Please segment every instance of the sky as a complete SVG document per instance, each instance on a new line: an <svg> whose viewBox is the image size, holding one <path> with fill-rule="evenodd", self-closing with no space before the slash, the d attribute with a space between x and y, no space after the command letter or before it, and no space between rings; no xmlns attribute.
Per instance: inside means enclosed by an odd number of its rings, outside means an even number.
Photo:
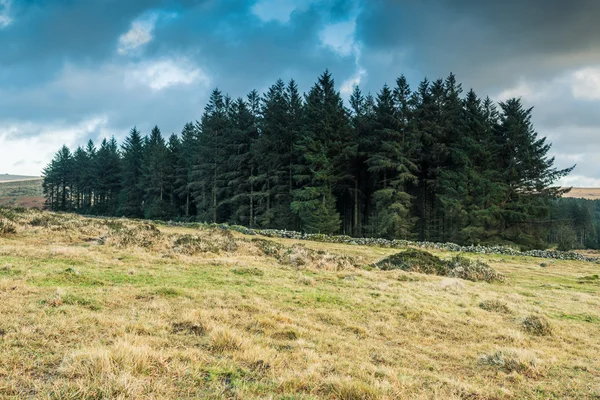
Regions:
<svg viewBox="0 0 600 400"><path fill-rule="evenodd" d="M0 0L0 173L38 175L63 143L73 148L114 135L120 142L134 125L146 134L157 124L165 136L180 132L186 122L199 119L210 92L216 87L234 97L243 96L253 89L263 92L278 79L296 79L301 90L306 92L326 68L332 72L339 90L346 98L355 84L365 92L377 93L385 83L391 85L403 73L414 88L423 78L436 79L454 72L466 91L472 87L481 97L489 96L498 101L519 96L527 107L534 107L533 119L537 132L553 143L552 153L558 167L578 166L560 185L600 186L600 23L600 2L596 0L489 0L147 0Z"/></svg>

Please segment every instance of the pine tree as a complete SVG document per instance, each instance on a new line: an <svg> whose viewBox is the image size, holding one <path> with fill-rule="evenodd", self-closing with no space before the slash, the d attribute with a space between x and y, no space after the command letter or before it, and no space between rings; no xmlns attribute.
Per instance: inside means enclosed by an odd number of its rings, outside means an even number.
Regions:
<svg viewBox="0 0 600 400"><path fill-rule="evenodd" d="M90 162L90 161L86 152L80 145L73 154L73 159L71 167L72 169L72 187L71 185L72 193L72 207L76 210L81 210L84 204L86 171Z"/></svg>
<svg viewBox="0 0 600 400"><path fill-rule="evenodd" d="M155 126L146 142L141 166L142 172L138 186L143 192L144 214L145 218L160 219L166 219L170 213L170 206L166 194L170 181L170 167L168 164L168 149L159 128Z"/></svg>
<svg viewBox="0 0 600 400"><path fill-rule="evenodd" d="M219 222L219 208L224 199L223 192L227 184L223 174L227 155L225 145L226 132L229 127L225 100L220 90L216 89L212 93L201 120L196 127L199 133L197 153L191 175L190 189L195 199L198 211L198 215L201 220L213 222Z"/></svg>
<svg viewBox="0 0 600 400"><path fill-rule="evenodd" d="M143 172L142 167L144 152L144 141L138 130L134 127L124 142L122 146L121 179L121 190L119 194L119 205L117 214L128 217L141 218L143 215L143 208L144 194L140 187Z"/></svg>
<svg viewBox="0 0 600 400"><path fill-rule="evenodd" d="M182 213L186 218L195 215L195 206L191 196L192 174L194 162L196 159L196 152L199 146L198 141L198 133L194 125L190 122L185 125L181 134L181 149L178 155L175 170L174 187L174 191L183 204L183 208Z"/></svg>
<svg viewBox="0 0 600 400"><path fill-rule="evenodd" d="M121 160L117 142L113 136L108 142L105 138L102 142L96 158L97 178L98 183L97 188L96 200L94 206L94 212L103 215L117 215L118 199L121 188Z"/></svg>
<svg viewBox="0 0 600 400"><path fill-rule="evenodd" d="M345 172L341 164L345 157L344 146L349 135L349 123L347 113L339 93L335 90L334 81L328 70L320 76L318 81L307 95L304 116L304 132L297 142L297 147L302 155L301 170L296 176L297 183L302 188L295 190L292 210L299 215L304 230L308 232L333 233L339 232L341 222L339 213L336 208L336 199L333 192L346 176L341 175Z"/></svg>
<svg viewBox="0 0 600 400"><path fill-rule="evenodd" d="M227 179L230 193L229 200L231 211L230 223L252 226L253 222L254 203L253 178L255 167L251 151L251 147L258 135L255 117L246 103L241 97L233 103L230 114L230 134L228 142L229 148L228 168ZM248 96L250 103L254 100L257 93L253 91Z"/></svg>
<svg viewBox="0 0 600 400"><path fill-rule="evenodd" d="M417 168L410 156L407 145L409 111L407 106L409 91L404 81L400 80L401 85L398 89L399 103L398 108L391 89L386 85L379 93L375 110L374 139L375 150L371 153L366 163L377 182L376 190L373 195L374 210L371 224L375 235L393 238L402 238L407 239L412 231L413 219L410 214L411 208L411 197L406 191L406 184L417 182L414 173Z"/></svg>
<svg viewBox="0 0 600 400"><path fill-rule="evenodd" d="M257 220L260 226L283 229L288 221L290 203L289 192L289 180L291 152L291 128L285 84L281 79L268 89L263 99L261 110L260 137L256 141L252 149L255 159L260 160L257 164L258 173L255 179L258 190L258 204L256 215Z"/></svg>
<svg viewBox="0 0 600 400"><path fill-rule="evenodd" d="M538 247L543 240L543 227L539 222L549 214L550 200L561 196L566 190L559 187L552 186L557 180L571 172L574 167L560 170L554 167L554 158L549 158L548 153L551 147L544 138L539 138L531 122L531 109L525 109L519 99L510 99L500 104L502 111L496 130L496 138L500 144L499 157L500 167L503 172L501 176L501 183L504 189L504 199L500 205L503 222L502 238L508 241L521 244L525 247Z"/></svg>
<svg viewBox="0 0 600 400"><path fill-rule="evenodd" d="M46 207L54 211L65 211L71 208L71 199L73 180L73 158L71 152L68 147L63 145L61 149L56 153L53 159L43 171L44 182L43 183L43 188L46 199L45 203Z"/></svg>
<svg viewBox="0 0 600 400"><path fill-rule="evenodd" d="M182 205L181 199L176 193L176 188L177 166L182 150L182 143L178 136L174 133L172 133L167 144L167 151L165 163L165 174L164 197L168 203L168 217L170 218L179 217Z"/></svg>

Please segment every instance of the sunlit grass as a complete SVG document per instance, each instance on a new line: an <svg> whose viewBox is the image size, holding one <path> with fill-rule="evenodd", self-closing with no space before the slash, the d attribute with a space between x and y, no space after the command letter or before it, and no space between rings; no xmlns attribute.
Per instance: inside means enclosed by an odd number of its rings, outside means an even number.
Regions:
<svg viewBox="0 0 600 400"><path fill-rule="evenodd" d="M143 223L122 220L131 237L123 239L121 225L69 215L29 213L11 215L18 231L0 238L0 398L103 398L379 399L598 398L600 369L600 286L595 278L600 268L597 264L560 260L541 268L539 259L488 255L469 255L473 259L481 259L506 276L505 283L472 282L396 270L384 271L363 268L399 250L303 241L301 248L292 240L272 239L290 249L283 258L265 254L252 238L198 229L160 227L159 235L139 226ZM30 224L34 218L51 221L48 225ZM454 254L435 252L445 260Z"/></svg>

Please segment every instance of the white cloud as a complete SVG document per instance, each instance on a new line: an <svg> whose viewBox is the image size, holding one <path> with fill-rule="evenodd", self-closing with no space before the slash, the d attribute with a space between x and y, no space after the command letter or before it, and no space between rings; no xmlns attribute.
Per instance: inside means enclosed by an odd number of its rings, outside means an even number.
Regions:
<svg viewBox="0 0 600 400"><path fill-rule="evenodd" d="M44 123L36 123L20 121L4 122L0 121L0 173L6 173L39 176L42 170L52 158L55 153L64 143L72 149L83 143L90 137L99 135L108 136L113 135L107 128L108 120L106 116L94 116L72 125L59 121Z"/></svg>
<svg viewBox="0 0 600 400"><path fill-rule="evenodd" d="M139 18L133 21L129 30L118 38L118 54L128 54L139 49L148 43L153 40L153 33L157 19L157 14L150 14L150 15Z"/></svg>
<svg viewBox="0 0 600 400"><path fill-rule="evenodd" d="M0 0L0 29L5 28L10 25L13 21L13 20L10 15L11 7L11 0Z"/></svg>
<svg viewBox="0 0 600 400"><path fill-rule="evenodd" d="M356 23L356 19L352 19L352 20L331 24L323 28L319 35L322 45L331 49L341 56L349 56L354 53L356 45L355 39Z"/></svg>
<svg viewBox="0 0 600 400"><path fill-rule="evenodd" d="M350 78L343 82L340 90L341 94L347 98L353 91L355 86L359 86L363 80L367 75L367 71L362 67L358 66L357 72Z"/></svg>
<svg viewBox="0 0 600 400"><path fill-rule="evenodd" d="M600 179L586 176L578 175L572 175L565 177L560 180L555 184L558 186L567 187L592 188L596 188L600 187Z"/></svg>
<svg viewBox="0 0 600 400"><path fill-rule="evenodd" d="M552 87L552 83L537 84L521 80L518 84L510 88L504 90L493 98L498 101L505 101L511 98L521 98L531 102L540 100L549 96L549 91L548 87Z"/></svg>
<svg viewBox="0 0 600 400"><path fill-rule="evenodd" d="M289 22L291 18L291 14L297 9L309 2L303 2L300 0L260 0L254 4L251 9L254 15L264 22L276 21L282 24L285 24Z"/></svg>
<svg viewBox="0 0 600 400"><path fill-rule="evenodd" d="M572 94L576 99L591 100L600 100L600 67L589 67L575 71L572 75L572 82L571 86Z"/></svg>
<svg viewBox="0 0 600 400"><path fill-rule="evenodd" d="M175 59L165 59L141 63L133 66L125 73L125 81L126 85L130 85L141 84L150 88L155 91L162 90L175 85L189 85L199 83L208 86L210 83L210 79L201 69L185 58L179 58Z"/></svg>

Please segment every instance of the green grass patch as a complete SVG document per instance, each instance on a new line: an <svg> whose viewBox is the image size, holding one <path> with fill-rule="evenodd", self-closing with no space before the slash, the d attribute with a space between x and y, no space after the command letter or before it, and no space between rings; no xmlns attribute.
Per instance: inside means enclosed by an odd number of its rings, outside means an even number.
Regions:
<svg viewBox="0 0 600 400"><path fill-rule="evenodd" d="M163 287L154 291L154 294L161 296L170 298L175 297L183 296L184 292L178 289L169 287Z"/></svg>
<svg viewBox="0 0 600 400"><path fill-rule="evenodd" d="M556 318L562 320L574 321L590 323L600 323L600 319L599 317L588 314L572 314L561 313L553 315Z"/></svg>
<svg viewBox="0 0 600 400"><path fill-rule="evenodd" d="M243 267L239 268L236 268L232 269L232 272L237 275L254 276L264 276L264 271L258 268L254 268Z"/></svg>

